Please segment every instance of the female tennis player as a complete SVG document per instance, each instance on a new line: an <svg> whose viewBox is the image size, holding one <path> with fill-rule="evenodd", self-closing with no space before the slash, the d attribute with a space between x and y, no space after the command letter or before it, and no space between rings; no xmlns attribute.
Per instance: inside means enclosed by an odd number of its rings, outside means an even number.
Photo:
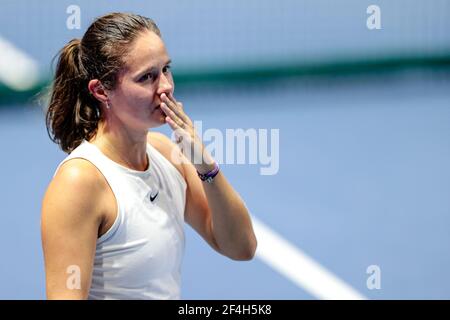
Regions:
<svg viewBox="0 0 450 320"><path fill-rule="evenodd" d="M49 135L68 155L58 166L43 199L41 226L46 275L47 299L180 299L180 271L185 242L184 221L193 227L213 249L234 260L249 260L253 258L257 244L248 210L240 197L227 180L195 131L192 122L174 96L174 84L170 68L170 59L158 28L151 19L134 14L112 13L96 19L87 30L81 40L73 39L60 51L46 119ZM175 142L164 135L148 129L168 124L175 133Z"/></svg>

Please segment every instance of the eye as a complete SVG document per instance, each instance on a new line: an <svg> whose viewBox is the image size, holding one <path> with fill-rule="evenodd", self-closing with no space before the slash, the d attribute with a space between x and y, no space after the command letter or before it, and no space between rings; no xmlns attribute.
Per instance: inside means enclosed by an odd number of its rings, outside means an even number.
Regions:
<svg viewBox="0 0 450 320"><path fill-rule="evenodd" d="M170 72L171 67L172 66L168 65L164 67L163 70L164 73Z"/></svg>
<svg viewBox="0 0 450 320"><path fill-rule="evenodd" d="M141 82L143 82L153 78L153 77L152 73L148 73L144 74L141 78L140 77L138 81Z"/></svg>

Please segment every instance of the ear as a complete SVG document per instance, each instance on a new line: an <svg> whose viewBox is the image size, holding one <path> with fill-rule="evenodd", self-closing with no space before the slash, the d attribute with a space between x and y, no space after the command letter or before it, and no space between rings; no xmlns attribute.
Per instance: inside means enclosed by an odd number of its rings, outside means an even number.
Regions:
<svg viewBox="0 0 450 320"><path fill-rule="evenodd" d="M108 100L108 94L106 90L98 79L94 79L89 81L88 85L88 89L91 94L98 100L103 103L106 104Z"/></svg>

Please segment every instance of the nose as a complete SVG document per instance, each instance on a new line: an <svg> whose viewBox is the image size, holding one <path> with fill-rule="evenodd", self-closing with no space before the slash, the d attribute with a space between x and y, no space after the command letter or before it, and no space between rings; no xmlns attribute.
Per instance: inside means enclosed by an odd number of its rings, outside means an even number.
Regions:
<svg viewBox="0 0 450 320"><path fill-rule="evenodd" d="M160 77L159 85L158 90L158 95L160 95L163 93L165 93L167 95L172 94L173 92L174 87L173 80L165 75L166 74L162 74Z"/></svg>

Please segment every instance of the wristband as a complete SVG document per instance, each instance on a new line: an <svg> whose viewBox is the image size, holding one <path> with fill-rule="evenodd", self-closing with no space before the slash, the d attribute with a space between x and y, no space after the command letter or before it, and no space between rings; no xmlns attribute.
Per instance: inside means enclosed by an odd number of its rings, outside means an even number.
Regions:
<svg viewBox="0 0 450 320"><path fill-rule="evenodd" d="M197 171L199 177L202 181L206 181L211 184L214 178L218 173L220 169L216 161L215 163L215 168L210 171L204 174L202 174Z"/></svg>

